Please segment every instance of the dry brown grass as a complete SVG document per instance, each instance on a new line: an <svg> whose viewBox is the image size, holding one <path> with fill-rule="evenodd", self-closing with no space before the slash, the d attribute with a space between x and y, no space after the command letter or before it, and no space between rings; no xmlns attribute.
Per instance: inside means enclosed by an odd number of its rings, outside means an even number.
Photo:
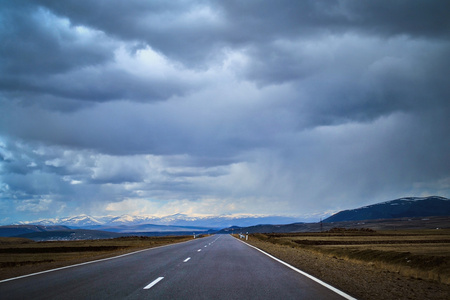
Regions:
<svg viewBox="0 0 450 300"><path fill-rule="evenodd" d="M168 236L164 237L130 237L102 240L59 241L55 242L35 242L31 240L18 238L0 238L0 280L8 278L60 267L83 262L114 256L142 249L150 248L192 239L192 236Z"/></svg>
<svg viewBox="0 0 450 300"><path fill-rule="evenodd" d="M450 285L430 280L423 280L402 275L398 272L384 269L369 262L353 259L344 259L330 253L326 254L319 251L312 250L313 246L301 246L293 242L285 241L279 243L273 238L260 234L262 235L251 235L247 242L330 284L335 287L359 299L373 300L386 299L426 299L447 300L450 293Z"/></svg>
<svg viewBox="0 0 450 300"><path fill-rule="evenodd" d="M273 234L258 234L253 236L260 240L272 243L294 247L346 260L361 261L382 269L394 272L398 272L403 275L428 280L433 280L443 283L450 284L450 229L445 229L435 230L393 231L373 232L337 230L329 232L317 233Z"/></svg>

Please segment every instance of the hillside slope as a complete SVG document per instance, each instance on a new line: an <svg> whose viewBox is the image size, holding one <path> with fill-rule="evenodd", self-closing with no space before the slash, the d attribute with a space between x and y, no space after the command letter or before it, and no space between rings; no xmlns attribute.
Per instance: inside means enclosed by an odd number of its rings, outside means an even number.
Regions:
<svg viewBox="0 0 450 300"><path fill-rule="evenodd" d="M407 197L354 209L341 211L324 220L323 222L335 222L350 221L365 220L386 219L414 217L445 216L450 216L450 200L446 198L437 196L432 196L428 197Z"/></svg>

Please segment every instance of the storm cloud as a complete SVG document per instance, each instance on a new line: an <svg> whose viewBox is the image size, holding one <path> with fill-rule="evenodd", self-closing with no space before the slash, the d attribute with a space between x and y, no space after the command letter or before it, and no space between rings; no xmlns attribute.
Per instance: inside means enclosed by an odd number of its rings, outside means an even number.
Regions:
<svg viewBox="0 0 450 300"><path fill-rule="evenodd" d="M270 214L295 216L302 220L315 220L337 210L408 196L438 195L450 197L450 79L450 21L446 14L450 5L444 1L72 1L11 1L0 6L0 201L0 223L85 213L97 215L132 213L162 215L177 213L198 214Z"/></svg>

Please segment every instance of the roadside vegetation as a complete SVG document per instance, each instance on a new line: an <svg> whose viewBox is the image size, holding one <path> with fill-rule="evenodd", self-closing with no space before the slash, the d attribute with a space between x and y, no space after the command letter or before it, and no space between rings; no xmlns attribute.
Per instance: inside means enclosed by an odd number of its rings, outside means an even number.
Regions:
<svg viewBox="0 0 450 300"><path fill-rule="evenodd" d="M37 242L32 240L23 238L0 238L0 280L41 271L84 262L99 259L110 257L134 251L190 240L194 237L191 236L163 236L159 237L125 237L110 239L95 240L61 241Z"/></svg>
<svg viewBox="0 0 450 300"><path fill-rule="evenodd" d="M428 280L433 280L444 283L450 284L450 229L435 230L391 231L383 231L379 232L363 229L356 230L335 228L329 231L321 233L271 234L256 234L254 237L267 242L295 247L342 259L361 261L377 267L391 271L398 272L403 275Z"/></svg>
<svg viewBox="0 0 450 300"><path fill-rule="evenodd" d="M250 235L247 242L339 288L360 299L447 299L450 292L450 229L386 231L376 231L369 229L347 229L335 228L325 232L256 234Z"/></svg>

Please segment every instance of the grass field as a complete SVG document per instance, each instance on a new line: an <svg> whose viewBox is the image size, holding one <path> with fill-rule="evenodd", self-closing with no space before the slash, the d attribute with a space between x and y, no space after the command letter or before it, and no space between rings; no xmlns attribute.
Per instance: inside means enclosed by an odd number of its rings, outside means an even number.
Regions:
<svg viewBox="0 0 450 300"><path fill-rule="evenodd" d="M192 236L166 236L164 237L127 237L111 239L97 240L90 240L47 242L35 242L29 239L15 238L0 238L0 280L12 277L64 266L97 259L109 257L146 248L150 248L192 239Z"/></svg>
<svg viewBox="0 0 450 300"><path fill-rule="evenodd" d="M376 232L372 230L359 230L335 229L327 232L317 233L266 234L256 234L252 236L263 241L298 248L323 254L341 259L359 261L387 270L397 272L403 275L450 284L450 229L386 231Z"/></svg>

